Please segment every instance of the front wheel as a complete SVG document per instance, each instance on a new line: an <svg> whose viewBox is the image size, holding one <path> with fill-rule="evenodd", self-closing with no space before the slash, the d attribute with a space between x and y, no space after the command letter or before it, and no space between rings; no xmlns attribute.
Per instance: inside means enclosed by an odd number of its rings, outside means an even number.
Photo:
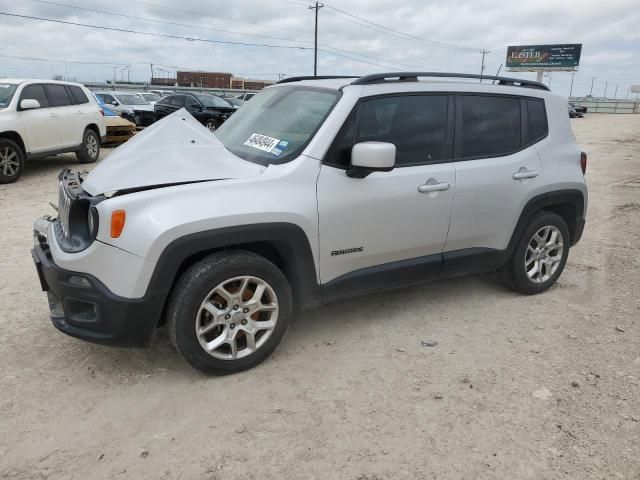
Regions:
<svg viewBox="0 0 640 480"><path fill-rule="evenodd" d="M564 268L568 257L570 242L570 233L564 220L557 214L550 212L543 211L536 214L530 221L523 233L509 261L499 271L499 277L505 285L515 291L526 294L535 294L544 292L557 280Z"/></svg>
<svg viewBox="0 0 640 480"><path fill-rule="evenodd" d="M21 148L13 141L5 138L0 138L0 184L6 184L15 182L21 175L24 165L25 155Z"/></svg>
<svg viewBox="0 0 640 480"><path fill-rule="evenodd" d="M181 277L171 295L167 312L167 321L170 338L179 352L193 367L206 373L219 374L228 374L251 368L264 360L272 353L287 331L292 315L292 298L291 289L284 274L272 263L264 258L251 252L227 250L213 254L192 266Z"/></svg>
<svg viewBox="0 0 640 480"><path fill-rule="evenodd" d="M211 131L211 132L215 132L216 130L219 126L218 122L213 119L208 119L205 123L205 127Z"/></svg>
<svg viewBox="0 0 640 480"><path fill-rule="evenodd" d="M76 153L76 157L80 163L93 163L97 161L100 151L100 140L97 134L92 129L85 129L83 137L83 142L80 148Z"/></svg>

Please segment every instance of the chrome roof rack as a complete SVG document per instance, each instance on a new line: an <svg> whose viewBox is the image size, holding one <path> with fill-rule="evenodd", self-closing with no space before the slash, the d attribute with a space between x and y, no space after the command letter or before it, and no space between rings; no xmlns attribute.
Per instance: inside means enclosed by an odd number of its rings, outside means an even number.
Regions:
<svg viewBox="0 0 640 480"><path fill-rule="evenodd" d="M491 80L498 83L499 85L516 86L546 90L550 90L547 86L542 83L523 79L486 75L440 72L391 72L389 73L371 74L362 76L351 82L351 85L363 85L390 82L417 82L419 77L446 78L457 78L487 80ZM338 78L349 78L347 77L335 77Z"/></svg>

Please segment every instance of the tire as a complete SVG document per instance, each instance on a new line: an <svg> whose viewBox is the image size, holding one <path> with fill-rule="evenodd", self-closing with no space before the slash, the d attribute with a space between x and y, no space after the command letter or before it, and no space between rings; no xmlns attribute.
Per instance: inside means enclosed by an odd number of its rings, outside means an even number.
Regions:
<svg viewBox="0 0 640 480"><path fill-rule="evenodd" d="M83 137L83 142L80 148L76 153L76 157L80 163L94 163L98 160L100 151L100 140L97 134L91 129L87 128L84 132Z"/></svg>
<svg viewBox="0 0 640 480"><path fill-rule="evenodd" d="M545 291L554 284L563 271L568 257L570 245L570 233L564 220L557 214L545 211L541 211L534 215L525 229L510 259L497 273L502 283L512 290L529 295L541 293ZM558 245L561 245L561 253L559 250ZM551 243L555 237L555 244ZM538 235L538 239L533 238Z"/></svg>
<svg viewBox="0 0 640 480"><path fill-rule="evenodd" d="M219 122L212 118L210 118L205 121L204 126L208 129L213 133L218 127L219 129L220 124Z"/></svg>
<svg viewBox="0 0 640 480"><path fill-rule="evenodd" d="M22 149L14 141L4 138L0 138L0 184L6 184L16 182L21 175L24 167L25 155Z"/></svg>
<svg viewBox="0 0 640 480"><path fill-rule="evenodd" d="M185 360L196 369L209 374L223 375L237 372L251 368L265 360L275 349L287 331L292 317L293 303L291 288L285 276L273 263L254 253L240 250L227 250L212 254L190 267L179 279L170 296L167 311L167 326L172 343ZM263 294L256 303L258 282L266 284ZM271 329L266 329L267 324L276 321ZM244 291L239 289L244 284Z"/></svg>

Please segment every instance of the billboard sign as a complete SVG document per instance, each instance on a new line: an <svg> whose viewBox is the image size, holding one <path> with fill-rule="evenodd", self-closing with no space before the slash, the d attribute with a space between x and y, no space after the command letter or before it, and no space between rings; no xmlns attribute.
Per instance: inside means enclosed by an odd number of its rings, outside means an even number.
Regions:
<svg viewBox="0 0 640 480"><path fill-rule="evenodd" d="M512 71L538 71L567 70L572 71L577 70L579 63L581 54L582 44L556 44L554 45L539 45L509 46L507 49L506 68Z"/></svg>

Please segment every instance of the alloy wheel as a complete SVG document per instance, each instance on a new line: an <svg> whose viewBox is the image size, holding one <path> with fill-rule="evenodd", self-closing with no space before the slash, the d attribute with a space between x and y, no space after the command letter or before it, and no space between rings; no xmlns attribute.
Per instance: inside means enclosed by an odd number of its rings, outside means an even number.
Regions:
<svg viewBox="0 0 640 480"><path fill-rule="evenodd" d="M552 225L548 225L541 228L533 235L527 247L524 261L526 274L531 281L535 283L543 283L549 280L557 270L562 260L563 252L563 239L562 234L558 228Z"/></svg>
<svg viewBox="0 0 640 480"><path fill-rule="evenodd" d="M278 300L272 287L262 279L252 276L242 276L232 278L221 283L208 293L197 312L195 324L196 334L201 347L211 356L224 360L233 360L246 357L261 348L272 334L278 320Z"/></svg>
<svg viewBox="0 0 640 480"><path fill-rule="evenodd" d="M98 144L95 135L93 135L89 134L86 139L86 147L89 157L94 158L98 155Z"/></svg>
<svg viewBox="0 0 640 480"><path fill-rule="evenodd" d="M6 146L4 147L0 147L0 167L4 176L11 177L15 176L18 172L20 167L20 163L18 153L11 147Z"/></svg>

